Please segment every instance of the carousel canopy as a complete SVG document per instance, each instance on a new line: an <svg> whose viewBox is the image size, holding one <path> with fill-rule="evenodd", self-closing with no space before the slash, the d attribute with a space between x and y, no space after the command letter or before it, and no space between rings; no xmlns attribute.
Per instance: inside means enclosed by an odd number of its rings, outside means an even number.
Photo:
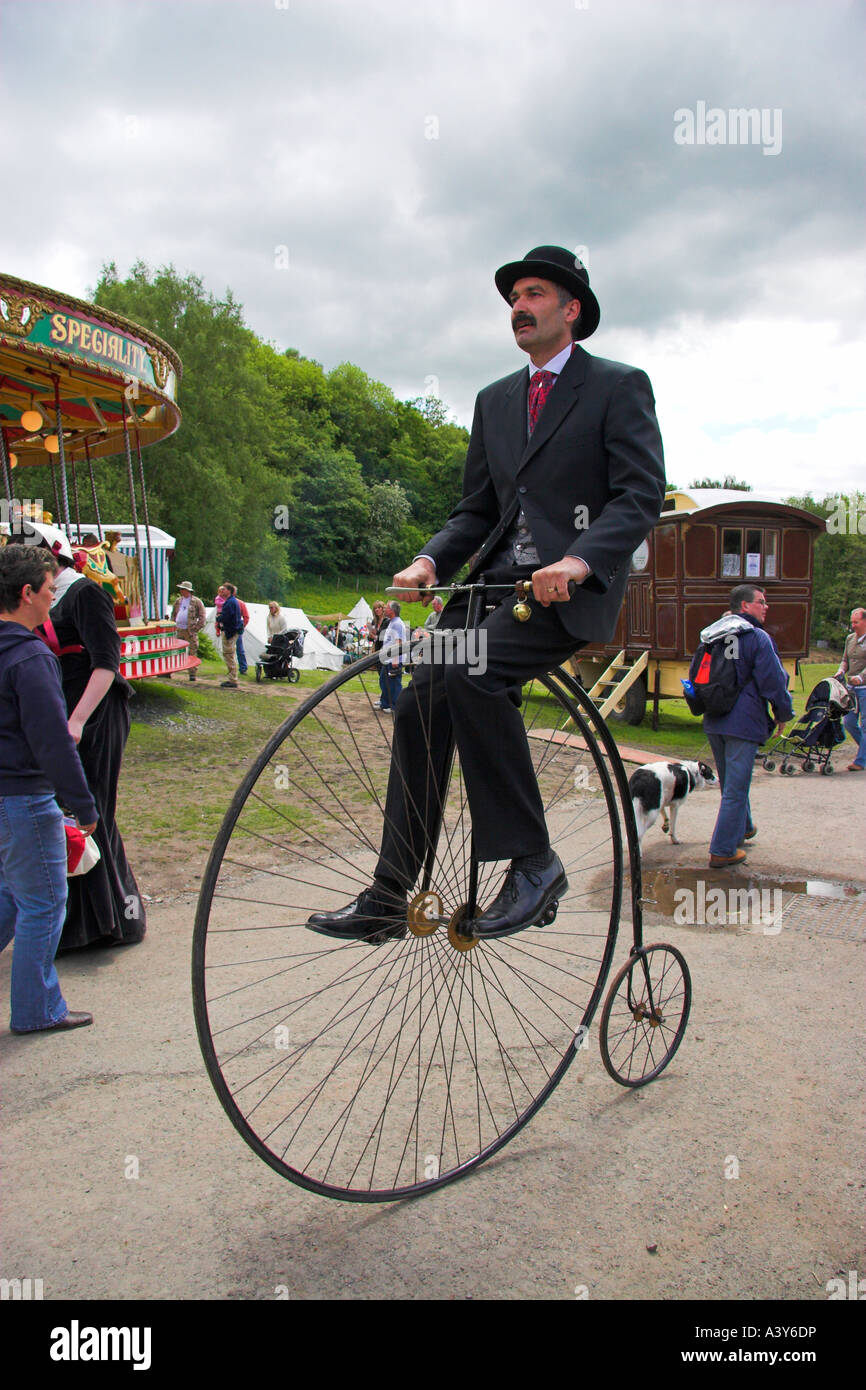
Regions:
<svg viewBox="0 0 866 1390"><path fill-rule="evenodd" d="M174 351L156 335L103 308L0 273L0 421L8 449L20 465L49 463L57 450L57 408L59 404L65 458L102 457L125 452L124 421L142 446L170 436L181 423L175 396L183 367Z"/></svg>

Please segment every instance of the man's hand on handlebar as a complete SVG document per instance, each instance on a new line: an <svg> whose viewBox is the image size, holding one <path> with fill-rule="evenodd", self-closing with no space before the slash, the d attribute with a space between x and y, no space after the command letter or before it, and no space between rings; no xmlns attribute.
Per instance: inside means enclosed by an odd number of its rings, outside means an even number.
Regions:
<svg viewBox="0 0 866 1390"><path fill-rule="evenodd" d="M429 560L421 558L416 560L405 570L395 575L393 579L393 588L408 591L399 595L400 599L410 602L420 600L426 605L431 602L433 595L429 593L423 594L421 590L427 589L436 584L436 573L435 568Z"/></svg>
<svg viewBox="0 0 866 1390"><path fill-rule="evenodd" d="M551 603L568 601L573 591L570 586L574 584L581 584L590 572L585 562L578 557L566 555L562 560L534 572L532 576L533 596L544 607L548 607Z"/></svg>

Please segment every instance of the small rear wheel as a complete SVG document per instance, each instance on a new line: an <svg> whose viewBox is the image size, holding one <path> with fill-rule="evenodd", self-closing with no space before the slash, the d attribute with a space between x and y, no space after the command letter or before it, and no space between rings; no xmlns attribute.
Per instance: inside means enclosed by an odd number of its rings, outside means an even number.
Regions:
<svg viewBox="0 0 866 1390"><path fill-rule="evenodd" d="M633 1088L647 1084L661 1073L677 1051L687 1026L691 1002L691 979L685 959L677 949L663 942L636 949L615 977L604 1004L600 1024L600 1049L605 1068L617 1083Z"/></svg>
<svg viewBox="0 0 866 1390"><path fill-rule="evenodd" d="M824 765L821 770L823 775L832 775L834 772L834 768L832 763L828 760Z"/></svg>
<svg viewBox="0 0 866 1390"><path fill-rule="evenodd" d="M765 771L772 772L776 769L776 762L771 758L766 758L764 762Z"/></svg>
<svg viewBox="0 0 866 1390"><path fill-rule="evenodd" d="M795 775L796 770L793 764L786 764L784 767L784 771L787 775L791 776Z"/></svg>
<svg viewBox="0 0 866 1390"><path fill-rule="evenodd" d="M289 683L297 683L300 678L300 673L299 669L290 666L288 673L288 677Z"/></svg>
<svg viewBox="0 0 866 1390"><path fill-rule="evenodd" d="M256 664L256 679L257 683L261 683L262 679L262 668L261 664Z"/></svg>
<svg viewBox="0 0 866 1390"><path fill-rule="evenodd" d="M815 763L808 759L803 763L803 772L807 774L812 774L815 770Z"/></svg>

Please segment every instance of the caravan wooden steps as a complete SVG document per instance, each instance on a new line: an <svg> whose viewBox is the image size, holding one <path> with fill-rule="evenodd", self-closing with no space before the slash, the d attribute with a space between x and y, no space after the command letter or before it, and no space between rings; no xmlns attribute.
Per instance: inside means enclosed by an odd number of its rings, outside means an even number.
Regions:
<svg viewBox="0 0 866 1390"><path fill-rule="evenodd" d="M600 715L604 718L621 703L628 690L647 668L649 660L649 651L643 651L634 661L627 657L624 649L612 661L588 692L589 696L597 705Z"/></svg>

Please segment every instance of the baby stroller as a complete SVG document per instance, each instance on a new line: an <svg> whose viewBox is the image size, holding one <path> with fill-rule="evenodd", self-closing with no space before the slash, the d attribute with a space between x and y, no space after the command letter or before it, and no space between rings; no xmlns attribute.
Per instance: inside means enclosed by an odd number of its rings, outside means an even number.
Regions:
<svg viewBox="0 0 866 1390"><path fill-rule="evenodd" d="M801 762L803 773L811 773L818 769L826 776L834 772L831 760L832 749L845 741L845 734L841 721L842 716L853 706L853 701L845 686L833 677L819 682L808 697L805 711L787 733L777 736L758 759L768 771L773 771L779 762L779 773L793 775L795 771L794 763Z"/></svg>
<svg viewBox="0 0 866 1390"><path fill-rule="evenodd" d="M258 683L265 679L273 680L286 679L290 682L297 682L300 678L300 671L292 665L292 659L302 657L304 648L304 634L302 630L290 630L284 633L275 634L265 649L261 659L256 664L256 679Z"/></svg>

